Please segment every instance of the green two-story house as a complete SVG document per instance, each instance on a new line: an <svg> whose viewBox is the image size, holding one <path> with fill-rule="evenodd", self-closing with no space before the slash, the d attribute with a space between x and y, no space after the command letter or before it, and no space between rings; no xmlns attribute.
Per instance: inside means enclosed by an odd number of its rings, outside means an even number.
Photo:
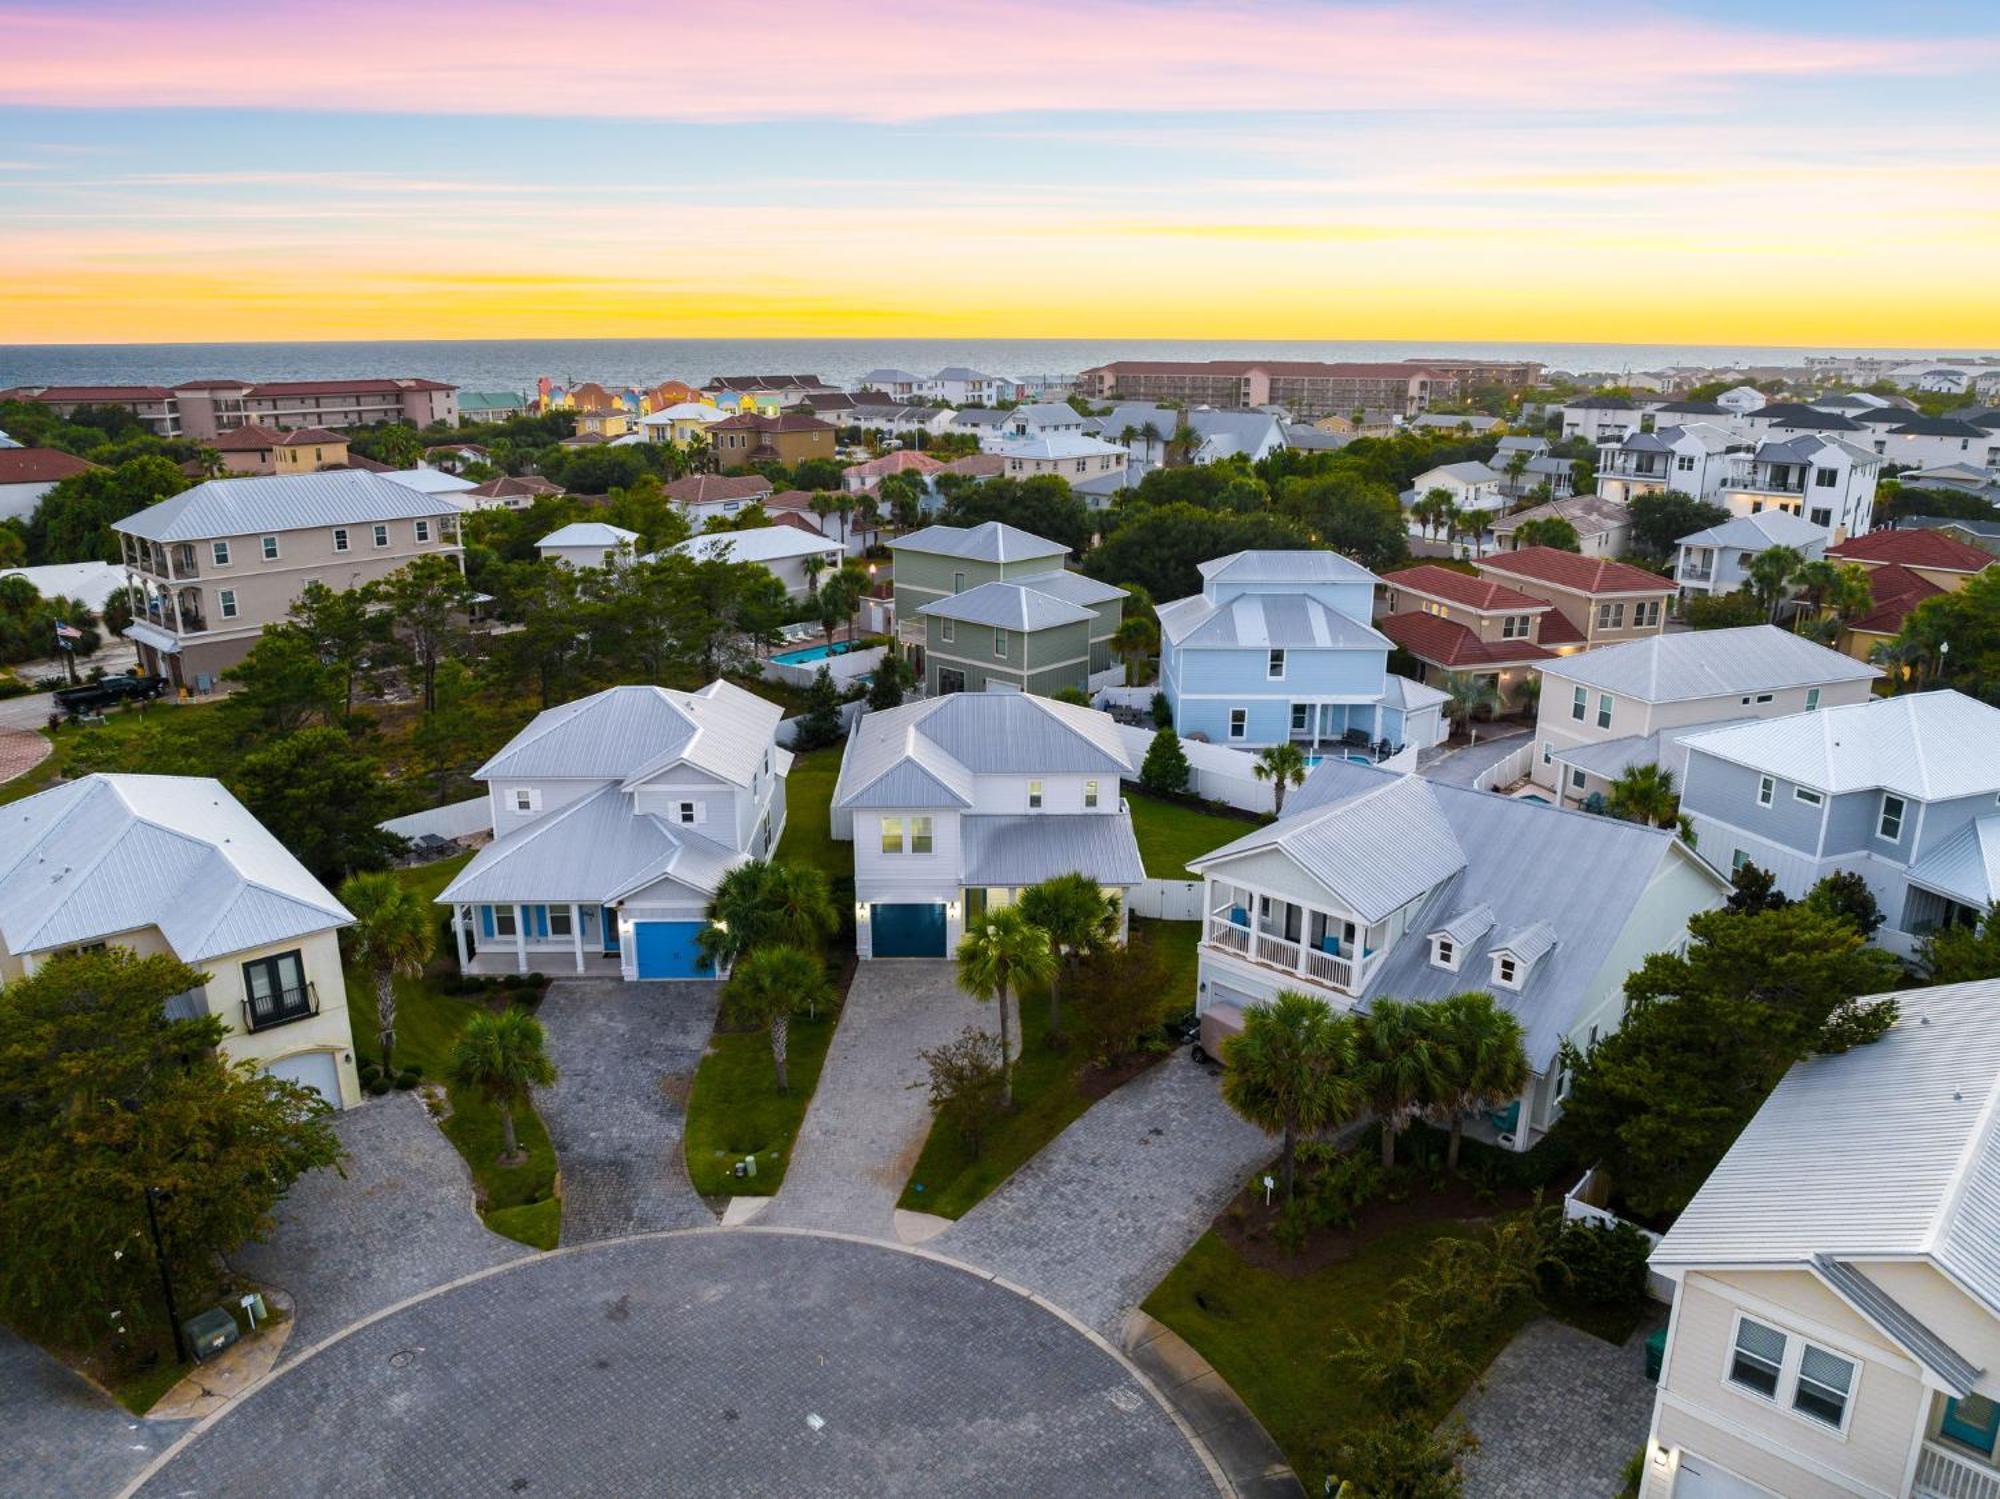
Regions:
<svg viewBox="0 0 2000 1499"><path fill-rule="evenodd" d="M969 528L933 526L891 541L898 636L928 694L986 690L993 683L1047 696L1067 687L1087 691L1092 677L1112 667L1111 639L1121 625L1125 591L1064 569L1066 547L997 521Z"/></svg>

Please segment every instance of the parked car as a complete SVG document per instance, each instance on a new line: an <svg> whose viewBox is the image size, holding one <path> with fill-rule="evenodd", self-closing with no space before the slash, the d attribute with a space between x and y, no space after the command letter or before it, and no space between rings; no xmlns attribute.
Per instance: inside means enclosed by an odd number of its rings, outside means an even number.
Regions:
<svg viewBox="0 0 2000 1499"><path fill-rule="evenodd" d="M168 689L168 678L157 675L117 675L54 692L55 705L72 717L94 712L125 702L155 699Z"/></svg>

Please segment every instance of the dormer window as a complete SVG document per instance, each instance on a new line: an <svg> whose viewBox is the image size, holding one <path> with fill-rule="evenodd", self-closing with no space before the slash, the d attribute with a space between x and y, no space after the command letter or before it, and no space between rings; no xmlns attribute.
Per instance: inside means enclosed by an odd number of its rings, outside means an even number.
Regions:
<svg viewBox="0 0 2000 1499"><path fill-rule="evenodd" d="M1521 966L1518 959L1510 953L1499 953L1494 956L1493 977L1495 983L1507 988L1518 990L1521 986L1520 974Z"/></svg>
<svg viewBox="0 0 2000 1499"><path fill-rule="evenodd" d="M1450 937L1441 935L1432 939L1432 961L1434 965L1455 972L1458 964L1458 948Z"/></svg>

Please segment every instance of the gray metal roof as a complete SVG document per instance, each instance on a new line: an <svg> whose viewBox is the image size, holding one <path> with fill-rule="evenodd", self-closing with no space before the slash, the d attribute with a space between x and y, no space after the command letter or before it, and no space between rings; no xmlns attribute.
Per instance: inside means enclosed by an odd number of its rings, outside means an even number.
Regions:
<svg viewBox="0 0 2000 1499"><path fill-rule="evenodd" d="M1087 622L1097 617L1088 609L1038 589L1035 578L1019 581L992 581L963 592L932 601L916 610L920 615L1028 632Z"/></svg>
<svg viewBox="0 0 2000 1499"><path fill-rule="evenodd" d="M862 715L848 739L832 799L836 807L971 806L974 776L1077 773L1114 779L1134 775L1136 767L1115 722L1108 714L1024 693L957 693Z"/></svg>
<svg viewBox="0 0 2000 1499"><path fill-rule="evenodd" d="M1023 585L1073 604L1090 606L1128 597L1126 590L1073 571L1059 569L1043 574L1037 574L1017 580Z"/></svg>
<svg viewBox="0 0 2000 1499"><path fill-rule="evenodd" d="M1772 509L1749 515L1735 516L1719 524L1679 538L1676 546L1706 546L1757 552L1776 546L1787 546L1802 551L1823 547L1831 539L1828 530L1788 511Z"/></svg>
<svg viewBox="0 0 2000 1499"><path fill-rule="evenodd" d="M1777 690L1782 688L1879 678L1880 670L1805 638L1769 625L1666 634L1586 651L1544 664L1544 675L1649 702L1658 703Z"/></svg>
<svg viewBox="0 0 2000 1499"><path fill-rule="evenodd" d="M1687 752L1684 741L1695 734L1757 720L1747 716L1667 727L1644 736L1635 735L1554 749L1553 760L1607 780L1615 780L1634 765L1656 764L1674 776L1677 785L1684 779Z"/></svg>
<svg viewBox="0 0 2000 1499"><path fill-rule="evenodd" d="M524 779L630 780L653 776L680 760L732 784L748 785L783 716L780 707L727 682L719 681L693 693L649 685L618 686L543 712L473 774L477 780Z"/></svg>
<svg viewBox="0 0 2000 1499"><path fill-rule="evenodd" d="M712 894L723 873L742 857L687 828L676 827L663 817L633 812L631 797L611 784L483 847L436 899L441 903L579 902L605 905L668 877L702 895Z"/></svg>
<svg viewBox="0 0 2000 1499"><path fill-rule="evenodd" d="M1795 1065L1772 1093L1655 1250L1653 1264L1672 1267L1738 1266L1809 1267L1818 1255L1851 1262L1926 1257L1992 1313L2000 1317L2000 1098L2000 979L1900 992L1898 1021L1881 1040L1836 1055L1811 1057Z"/></svg>
<svg viewBox="0 0 2000 1499"><path fill-rule="evenodd" d="M1971 820L1909 870L1909 880L1981 911L2000 901L2000 814Z"/></svg>
<svg viewBox="0 0 2000 1499"><path fill-rule="evenodd" d="M99 774L55 787L0 810L0 940L15 955L112 939L141 929L158 928L178 958L190 964L347 925L353 917L219 782L208 778Z"/></svg>
<svg viewBox="0 0 2000 1499"><path fill-rule="evenodd" d="M458 515L460 507L446 496L426 494L363 470L328 470L307 474L210 480L114 522L113 529L144 540L175 542L311 528L362 525L388 521Z"/></svg>
<svg viewBox="0 0 2000 1499"><path fill-rule="evenodd" d="M1194 596L1155 607L1165 639L1177 647L1230 649L1277 647L1291 649L1392 649L1392 642L1370 625L1335 610L1306 594L1286 592L1249 592L1237 594L1218 604L1203 596Z"/></svg>
<svg viewBox="0 0 2000 1499"><path fill-rule="evenodd" d="M1307 584L1379 581L1371 571L1341 554L1322 548L1243 550L1197 564L1198 572L1207 583L1252 584Z"/></svg>
<svg viewBox="0 0 2000 1499"><path fill-rule="evenodd" d="M998 429L1011 413L993 408L966 407L956 411L952 419L952 426L969 429Z"/></svg>
<svg viewBox="0 0 2000 1499"><path fill-rule="evenodd" d="M1918 800L1931 801L2000 791L2000 762L1993 753L2000 740L2000 710L1953 691L1937 691L1840 706L1703 733L1687 739L1688 752L1711 755L1831 794L1876 788Z"/></svg>
<svg viewBox="0 0 2000 1499"><path fill-rule="evenodd" d="M997 563L1014 562L1033 558L1066 556L1068 550L1065 546L998 521L989 521L970 528L935 525L890 540L891 551L909 551Z"/></svg>
<svg viewBox="0 0 2000 1499"><path fill-rule="evenodd" d="M1133 886L1146 878L1129 814L1103 812L1074 814L965 815L960 819L963 883L975 886L1027 886L1064 873L1081 872L1108 886Z"/></svg>
<svg viewBox="0 0 2000 1499"><path fill-rule="evenodd" d="M1496 922L1490 906L1482 902L1462 910L1434 929L1432 934L1447 937L1462 946L1477 940L1491 930Z"/></svg>
<svg viewBox="0 0 2000 1499"><path fill-rule="evenodd" d="M1813 1270L1849 1305L1890 1337L1944 1382L1953 1394L1961 1398L1971 1393L1982 1371L1857 1267L1824 1254L1815 1254L1811 1262Z"/></svg>
<svg viewBox="0 0 2000 1499"><path fill-rule="evenodd" d="M1491 951L1508 953L1526 964L1531 964L1555 948L1559 939L1554 927L1546 920L1538 920L1514 930L1491 944Z"/></svg>

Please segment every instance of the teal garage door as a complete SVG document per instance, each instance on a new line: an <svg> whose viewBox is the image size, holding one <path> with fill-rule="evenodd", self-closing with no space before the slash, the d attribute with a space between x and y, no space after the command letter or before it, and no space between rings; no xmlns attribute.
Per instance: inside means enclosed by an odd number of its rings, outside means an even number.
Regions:
<svg viewBox="0 0 2000 1499"><path fill-rule="evenodd" d="M663 980L712 978L714 971L700 961L697 943L703 922L673 922L641 921L633 925L637 978Z"/></svg>
<svg viewBox="0 0 2000 1499"><path fill-rule="evenodd" d="M875 904L869 909L873 935L872 955L877 958L904 957L945 957L945 906L940 903L919 904Z"/></svg>

